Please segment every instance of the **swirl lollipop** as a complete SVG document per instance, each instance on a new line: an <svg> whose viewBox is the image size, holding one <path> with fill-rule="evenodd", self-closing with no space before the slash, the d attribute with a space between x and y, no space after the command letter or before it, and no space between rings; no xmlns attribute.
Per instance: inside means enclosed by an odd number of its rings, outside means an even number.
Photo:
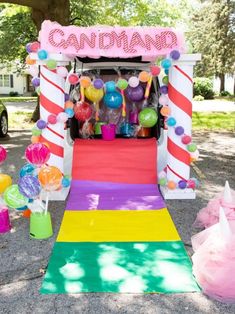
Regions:
<svg viewBox="0 0 235 314"><path fill-rule="evenodd" d="M50 152L49 148L45 145L41 143L33 143L35 144L31 144L26 148L25 155L25 156L28 162L32 164L37 166L41 166L47 162L49 160L50 156Z"/></svg>
<svg viewBox="0 0 235 314"><path fill-rule="evenodd" d="M0 144L0 165L5 161L7 157L7 153L6 149L2 146Z"/></svg>

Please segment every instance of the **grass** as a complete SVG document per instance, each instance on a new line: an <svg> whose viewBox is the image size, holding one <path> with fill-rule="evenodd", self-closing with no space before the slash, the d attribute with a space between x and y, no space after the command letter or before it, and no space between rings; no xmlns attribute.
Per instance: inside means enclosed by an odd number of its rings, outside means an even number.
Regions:
<svg viewBox="0 0 235 314"><path fill-rule="evenodd" d="M193 115L192 125L194 130L198 130L219 131L235 131L235 112L230 113L220 112L214 113L216 112L194 112Z"/></svg>
<svg viewBox="0 0 235 314"><path fill-rule="evenodd" d="M32 101L37 101L37 97L33 97L31 96L29 97L0 97L0 101L5 102L17 102Z"/></svg>
<svg viewBox="0 0 235 314"><path fill-rule="evenodd" d="M24 112L21 111L17 112L13 112L9 114L9 128L10 130L15 129L19 130L20 129L32 129L34 122L31 121L32 113L30 112Z"/></svg>

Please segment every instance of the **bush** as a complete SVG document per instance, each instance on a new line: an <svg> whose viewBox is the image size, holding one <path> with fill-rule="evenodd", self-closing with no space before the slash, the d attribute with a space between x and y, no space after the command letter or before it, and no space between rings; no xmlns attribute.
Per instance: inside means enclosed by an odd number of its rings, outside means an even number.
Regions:
<svg viewBox="0 0 235 314"><path fill-rule="evenodd" d="M211 79L202 77L198 77L194 79L194 96L198 96L199 95L204 97L204 99L212 99L214 98L213 83Z"/></svg>
<svg viewBox="0 0 235 314"><path fill-rule="evenodd" d="M10 97L14 97L19 96L19 93L15 91L11 91L9 94Z"/></svg>
<svg viewBox="0 0 235 314"><path fill-rule="evenodd" d="M220 96L226 97L227 96L233 96L227 91L222 91L220 94Z"/></svg>
<svg viewBox="0 0 235 314"><path fill-rule="evenodd" d="M32 98L33 97L37 97L38 95L39 94L35 91L31 93Z"/></svg>
<svg viewBox="0 0 235 314"><path fill-rule="evenodd" d="M204 97L200 95L198 95L193 98L195 101L203 101L204 99Z"/></svg>

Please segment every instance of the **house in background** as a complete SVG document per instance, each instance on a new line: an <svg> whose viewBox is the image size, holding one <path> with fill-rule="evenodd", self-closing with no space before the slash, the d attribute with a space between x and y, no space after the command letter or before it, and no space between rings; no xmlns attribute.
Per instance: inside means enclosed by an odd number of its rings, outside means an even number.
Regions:
<svg viewBox="0 0 235 314"><path fill-rule="evenodd" d="M16 67L17 66L13 65L11 67L0 64L0 95L5 95L9 96L11 92L12 93L18 93L18 95L31 96L34 91L34 87L32 86L31 81L32 77L30 75L23 71L22 73L17 72Z"/></svg>

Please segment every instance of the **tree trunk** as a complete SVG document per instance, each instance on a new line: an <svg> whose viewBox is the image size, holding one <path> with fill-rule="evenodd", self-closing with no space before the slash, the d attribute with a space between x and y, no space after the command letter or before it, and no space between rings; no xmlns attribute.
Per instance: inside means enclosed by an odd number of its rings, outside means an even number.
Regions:
<svg viewBox="0 0 235 314"><path fill-rule="evenodd" d="M219 74L220 82L220 93L225 90L225 74Z"/></svg>

